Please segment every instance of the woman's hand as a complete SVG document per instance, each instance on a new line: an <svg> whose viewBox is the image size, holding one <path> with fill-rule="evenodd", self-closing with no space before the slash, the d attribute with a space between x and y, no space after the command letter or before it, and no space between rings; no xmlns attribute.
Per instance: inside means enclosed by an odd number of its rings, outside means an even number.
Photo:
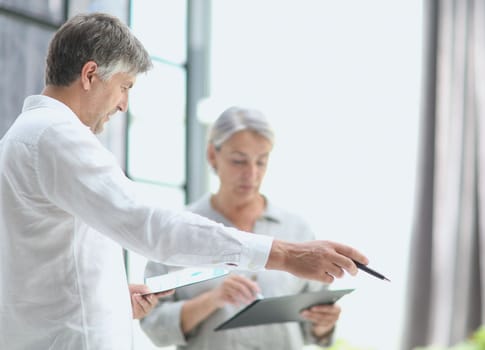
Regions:
<svg viewBox="0 0 485 350"><path fill-rule="evenodd" d="M318 338L323 338L329 335L334 328L341 312L341 309L338 305L335 304L331 305L317 305L303 311L301 314L302 317L312 322L313 326L312 330L315 337Z"/></svg>
<svg viewBox="0 0 485 350"><path fill-rule="evenodd" d="M219 308L223 307L227 303L234 305L244 304L248 304L255 300L257 294L261 292L258 284L250 279L244 276L236 274L229 274L219 286L212 291L212 297L216 306Z"/></svg>

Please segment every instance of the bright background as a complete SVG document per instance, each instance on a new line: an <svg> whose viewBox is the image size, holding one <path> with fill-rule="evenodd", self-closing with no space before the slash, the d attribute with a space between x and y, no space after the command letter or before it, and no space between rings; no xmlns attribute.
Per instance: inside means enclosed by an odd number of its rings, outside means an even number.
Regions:
<svg viewBox="0 0 485 350"><path fill-rule="evenodd" d="M200 106L201 121L210 122L224 109L233 104L260 109L268 116L276 132L276 142L262 191L280 206L297 212L309 222L318 238L339 241L357 247L371 259L370 265L390 278L390 284L363 273L334 282L333 288L355 287L356 291L340 300L342 311L336 335L354 345L376 350L398 350L405 307L404 301L409 241L412 219L418 136L418 119L421 77L422 25L422 2L417 0L342 0L338 1L322 0L213 0L210 81L210 98ZM135 340L137 349L153 348L138 328ZM175 145L180 142L176 134L165 133L164 144ZM132 259L132 270L142 270L145 261ZM156 43L154 32L141 40ZM211 190L217 189L216 180L211 177Z"/></svg>

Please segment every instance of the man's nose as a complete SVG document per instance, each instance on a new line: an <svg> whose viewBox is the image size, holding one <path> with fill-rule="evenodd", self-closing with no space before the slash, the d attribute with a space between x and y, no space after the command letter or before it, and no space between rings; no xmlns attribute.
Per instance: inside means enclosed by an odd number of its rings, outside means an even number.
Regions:
<svg viewBox="0 0 485 350"><path fill-rule="evenodd" d="M128 98L126 97L121 100L117 107L119 111L123 112L127 112L128 108Z"/></svg>

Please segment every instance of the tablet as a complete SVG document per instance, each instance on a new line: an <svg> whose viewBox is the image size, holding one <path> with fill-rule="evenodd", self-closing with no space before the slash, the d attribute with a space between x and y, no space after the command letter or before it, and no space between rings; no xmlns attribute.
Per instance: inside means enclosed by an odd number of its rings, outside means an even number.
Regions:
<svg viewBox="0 0 485 350"><path fill-rule="evenodd" d="M256 300L230 318L219 325L213 330L218 331L234 328L275 323L291 322L306 321L300 316L300 312L312 306L326 304L332 304L345 295L353 291L354 289L331 290L325 289L317 292L310 292L293 295L260 299Z"/></svg>
<svg viewBox="0 0 485 350"><path fill-rule="evenodd" d="M151 292L144 295L162 292L205 281L227 275L231 271L221 268L192 267L188 268L185 268L161 275L147 278L145 278L145 284L150 288Z"/></svg>

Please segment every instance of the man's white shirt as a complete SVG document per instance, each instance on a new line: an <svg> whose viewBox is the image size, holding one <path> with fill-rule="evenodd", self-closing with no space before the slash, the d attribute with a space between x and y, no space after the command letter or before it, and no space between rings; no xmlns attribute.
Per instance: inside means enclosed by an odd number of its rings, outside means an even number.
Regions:
<svg viewBox="0 0 485 350"><path fill-rule="evenodd" d="M265 267L273 239L267 236L249 235L232 228L228 228L191 213L171 211L144 203L137 194L136 187L123 173L114 157L67 106L52 98L37 95L26 98L22 112L0 143L0 349L49 349L122 350L131 348L131 306L123 260L121 246L145 256L149 259L175 265L216 265L239 269L258 270Z"/></svg>

